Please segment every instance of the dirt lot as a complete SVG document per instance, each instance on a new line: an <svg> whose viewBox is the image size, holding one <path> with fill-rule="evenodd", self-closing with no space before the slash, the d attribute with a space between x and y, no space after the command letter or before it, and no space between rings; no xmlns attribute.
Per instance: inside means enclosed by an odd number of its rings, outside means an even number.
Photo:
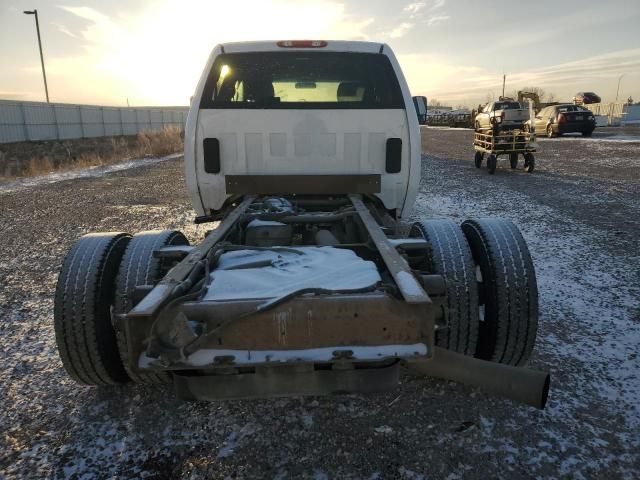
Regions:
<svg viewBox="0 0 640 480"><path fill-rule="evenodd" d="M528 240L539 277L541 312L539 337L531 365L552 371L552 388L547 410L540 412L452 383L405 376L396 391L376 396L349 396L185 404L163 389L137 386L105 390L79 387L63 373L53 338L52 294L63 255L77 236L95 230L137 231L154 228L182 228L193 241L205 232L190 225L192 214L184 189L179 158L130 170L48 184L17 184L0 191L0 395L0 478L37 478L347 478L638 478L640 474L640 265L640 135L619 138L604 131L591 140L577 138L541 139L535 174L510 170L504 159L493 176L472 166L471 131L426 128L423 132L423 178L415 216L452 216L457 219L498 214L517 222Z"/></svg>

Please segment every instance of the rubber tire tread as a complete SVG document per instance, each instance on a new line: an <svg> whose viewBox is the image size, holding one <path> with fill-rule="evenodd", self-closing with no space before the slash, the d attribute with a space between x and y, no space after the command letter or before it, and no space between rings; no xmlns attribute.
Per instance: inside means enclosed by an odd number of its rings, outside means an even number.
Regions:
<svg viewBox="0 0 640 480"><path fill-rule="evenodd" d="M474 157L474 164L476 168L481 168L483 159L483 155L482 152L476 151Z"/></svg>
<svg viewBox="0 0 640 480"><path fill-rule="evenodd" d="M432 267L434 273L444 275L446 282L448 318L448 328L437 331L435 341L438 346L460 353L471 356L475 354L478 337L479 320L478 315L478 293L475 266L470 248L460 227L453 221L449 219L433 219L425 221L417 222L413 225L410 237L423 237L431 246L431 265L425 267Z"/></svg>
<svg viewBox="0 0 640 480"><path fill-rule="evenodd" d="M510 162L510 165L511 169L516 169L518 164L518 154L516 153L512 153L509 158Z"/></svg>
<svg viewBox="0 0 640 480"><path fill-rule="evenodd" d="M495 173L497 166L497 158L494 154L490 154L487 158L487 165L488 173L492 175Z"/></svg>
<svg viewBox="0 0 640 480"><path fill-rule="evenodd" d="M116 289L114 314L124 314L130 311L134 306L131 300L131 295L136 286L156 284L164 275L168 269L161 259L153 256L154 251L164 246L171 245L188 245L188 240L181 232L172 230L165 230L161 231L145 231L135 234L130 241L122 260L116 281ZM127 341L124 331L117 330L116 334L122 362L130 378L136 383L153 384L161 384L170 382L171 378L168 373L142 373L132 370L129 363Z"/></svg>
<svg viewBox="0 0 640 480"><path fill-rule="evenodd" d="M535 158L533 154L531 153L526 153L525 156L525 172L527 173L531 173L534 171L535 167Z"/></svg>
<svg viewBox="0 0 640 480"><path fill-rule="evenodd" d="M479 340L476 356L482 359L510 365L523 366L529 358L534 347L538 325L538 291L534 267L525 241L517 227L510 221L496 218L468 220L462 223L462 229L469 243L475 261L480 267L485 287L485 319L480 323Z"/></svg>
<svg viewBox="0 0 640 480"><path fill-rule="evenodd" d="M131 238L130 234L115 232L89 234L82 237L73 245L65 258L57 283L54 298L54 327L56 342L64 368L73 379L84 384L96 386L113 385L130 381L121 361L111 318L111 311L115 290L114 284L120 261Z"/></svg>

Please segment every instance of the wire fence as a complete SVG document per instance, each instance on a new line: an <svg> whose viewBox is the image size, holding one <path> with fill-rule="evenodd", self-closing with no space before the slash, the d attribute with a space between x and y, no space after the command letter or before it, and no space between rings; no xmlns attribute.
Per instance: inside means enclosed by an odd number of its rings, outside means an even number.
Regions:
<svg viewBox="0 0 640 480"><path fill-rule="evenodd" d="M134 135L143 131L160 130L169 126L184 127L189 107L113 107L71 104L35 102L0 100L0 143L70 139L109 136Z"/></svg>

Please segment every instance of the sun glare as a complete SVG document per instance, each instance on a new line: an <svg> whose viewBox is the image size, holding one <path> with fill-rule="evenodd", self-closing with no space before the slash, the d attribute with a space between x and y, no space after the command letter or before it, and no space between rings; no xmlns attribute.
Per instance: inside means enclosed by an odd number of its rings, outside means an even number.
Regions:
<svg viewBox="0 0 640 480"><path fill-rule="evenodd" d="M82 32L82 37L86 43L87 56L50 59L52 75L59 79L57 87L58 95L63 88L71 98L84 88L105 92L109 102L122 104L127 97L137 104L162 105L185 105L193 91L210 52L216 44L224 42L290 38L322 38L365 39L364 29L371 21L366 19L353 19L346 15L342 4L326 1L310 3L301 2L248 0L243 5L243 10L252 13L238 18L237 4L201 1L190 3L187 9L183 2L167 1L144 10L109 16L90 8L64 8L69 12L89 22ZM76 76L74 72L82 72L82 86Z"/></svg>

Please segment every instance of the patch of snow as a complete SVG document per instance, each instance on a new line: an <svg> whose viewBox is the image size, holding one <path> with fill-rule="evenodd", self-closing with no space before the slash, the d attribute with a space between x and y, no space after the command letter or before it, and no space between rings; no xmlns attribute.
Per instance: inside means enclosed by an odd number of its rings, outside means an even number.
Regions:
<svg viewBox="0 0 640 480"><path fill-rule="evenodd" d="M594 133L592 137L584 137L579 133L573 134L567 133L569 134L564 134L560 137L551 138L540 136L536 138L545 142L579 141L590 143L606 142L623 143L640 143L640 135L620 134L612 134L604 133L602 134Z"/></svg>
<svg viewBox="0 0 640 480"><path fill-rule="evenodd" d="M247 299L265 299L278 298L305 289L311 288L335 291L358 291L375 286L381 279L374 263L360 258L352 250L329 247L296 247L267 250L241 250L224 253L220 258L218 268L211 273L211 283L204 297L204 301L213 301Z"/></svg>
<svg viewBox="0 0 640 480"><path fill-rule="evenodd" d="M374 430L376 433L387 434L393 433L393 429L390 427L386 425L384 425L374 428Z"/></svg>
<svg viewBox="0 0 640 480"><path fill-rule="evenodd" d="M388 358L409 358L427 355L427 345L422 343L403 345L355 346L334 346L318 348L293 350L243 350L221 349L204 349L198 350L185 359L185 364L196 367L200 367L214 364L216 356L234 357L234 364L245 365L267 363L292 362L324 362L333 360L335 351L351 351L355 360L380 360ZM155 359L148 357L143 352L139 359L139 368L148 368L154 364Z"/></svg>
<svg viewBox="0 0 640 480"><path fill-rule="evenodd" d="M244 440L258 431L259 429L254 423L248 423L239 430L233 431L226 439L222 447L218 452L217 458L221 459L229 457L234 454L236 449L241 446Z"/></svg>
<svg viewBox="0 0 640 480"><path fill-rule="evenodd" d="M328 474L321 470L315 468L313 478L315 480L329 480L329 478Z"/></svg>
<svg viewBox="0 0 640 480"><path fill-rule="evenodd" d="M157 163L182 157L183 153L178 153L167 156L137 159L133 159L115 164L91 167L84 169L61 172L55 172L45 175L22 179L0 184L0 194L14 192L33 187L46 184L51 184L81 178L100 177L112 173L120 171L152 165Z"/></svg>
<svg viewBox="0 0 640 480"><path fill-rule="evenodd" d="M406 294L410 296L419 296L424 294L424 290L418 282L414 276L407 272L402 271L398 273L396 278L399 288Z"/></svg>
<svg viewBox="0 0 640 480"><path fill-rule="evenodd" d="M313 420L313 416L308 414L304 414L301 418L303 426L307 429L309 429L313 426L314 422Z"/></svg>
<svg viewBox="0 0 640 480"><path fill-rule="evenodd" d="M267 207L269 212L284 213L288 212L292 212L293 210L292 204L286 199L281 197L270 197L264 201L265 206Z"/></svg>
<svg viewBox="0 0 640 480"><path fill-rule="evenodd" d="M408 469L402 466L398 470L401 479L412 480L425 480L426 477L424 475Z"/></svg>
<svg viewBox="0 0 640 480"><path fill-rule="evenodd" d="M640 263L640 252L631 252L625 257L617 257L598 246L594 239L607 239L611 232L594 228L571 220L561 211L537 203L525 221L519 210L500 213L519 225L532 254L537 276L540 302L540 331L535 347L558 365L580 365L579 369L572 372L572 385L568 387L552 383L546 411L550 418L556 418L566 424L575 424L574 412L589 408L590 403L606 404L611 412L623 416L628 423L640 429L640 357L637 352L640 341L640 323L636 320L640 305L637 280L629 266ZM456 195L419 195L416 204L416 216L440 216L461 219L495 215L492 205L475 201L470 194L461 194L461 190L455 190ZM532 201L526 194L511 190L503 192L496 190L491 203L515 205L530 205ZM573 440L557 435L557 442L566 442L569 449ZM571 331L570 337L561 332Z"/></svg>
<svg viewBox="0 0 640 480"><path fill-rule="evenodd" d="M441 130L474 130L473 128L461 127L438 126L435 126L421 125L422 128L434 129Z"/></svg>

